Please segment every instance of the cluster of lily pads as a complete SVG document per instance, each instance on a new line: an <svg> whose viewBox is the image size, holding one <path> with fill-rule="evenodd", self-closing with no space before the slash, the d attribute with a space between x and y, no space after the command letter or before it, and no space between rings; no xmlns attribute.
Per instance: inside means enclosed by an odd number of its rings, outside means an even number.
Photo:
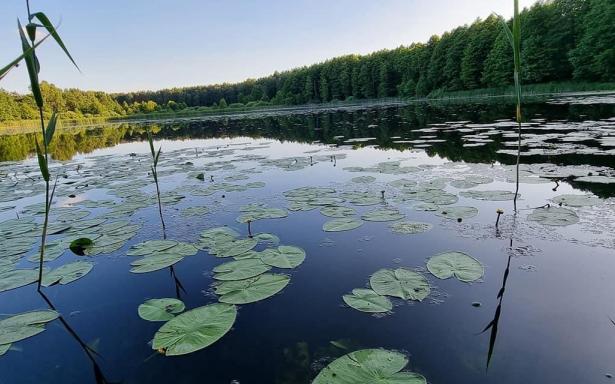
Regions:
<svg viewBox="0 0 615 384"><path fill-rule="evenodd" d="M428 281L423 274L417 271L404 268L382 269L374 273L369 280L370 288L358 288L343 296L343 301L352 308L362 312L373 313L386 313L392 311L394 305L388 297L393 297L408 300L422 301L429 296L431 289ZM473 282L479 280L484 275L484 268L478 260L462 252L445 252L429 258L426 263L427 269L432 275L440 279L448 279L453 277L463 282Z"/></svg>
<svg viewBox="0 0 615 384"><path fill-rule="evenodd" d="M133 247L129 254L147 255L144 259L153 258L159 269L169 266L182 259L182 250L189 249L191 254L196 254L197 248L207 251L210 255L224 259L233 259L216 266L213 270L215 282L212 287L214 292L218 297L219 303L210 304L182 313L186 307L180 300L168 298L151 299L140 305L138 311L141 318L150 321L167 321L154 336L152 347L168 356L187 354L209 346L226 334L235 322L237 311L236 305L242 305L257 302L268 298L282 291L290 283L290 275L270 272L272 268L287 270L293 269L302 264L306 256L305 251L295 246L279 245L279 239L275 235L263 233L254 236L243 238L235 231L227 227L218 227L203 231L197 246L164 240L145 242ZM260 245L266 247L259 251L254 250ZM171 255L179 255L173 260ZM161 264L160 260L169 260ZM263 208L257 205L253 208Z"/></svg>

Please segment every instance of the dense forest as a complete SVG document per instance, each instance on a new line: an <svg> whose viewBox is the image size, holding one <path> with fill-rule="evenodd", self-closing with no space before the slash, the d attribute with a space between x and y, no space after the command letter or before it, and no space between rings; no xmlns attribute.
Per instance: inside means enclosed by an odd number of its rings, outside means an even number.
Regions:
<svg viewBox="0 0 615 384"><path fill-rule="evenodd" d="M350 55L334 58L324 62L238 83L115 94L70 89L62 90L48 83L41 85L48 111L62 111L65 119L97 116L106 117L158 111L176 111L191 107L207 107L224 108L237 106L290 105L373 98L437 96L447 92L505 87L512 84L512 50L500 22L495 15L431 38L425 43L416 43L391 50L383 50L367 55ZM583 82L615 82L615 0L553 0L539 2L522 12L522 83L527 84L574 81ZM0 121L6 121L36 118L35 104L31 97L0 91Z"/></svg>

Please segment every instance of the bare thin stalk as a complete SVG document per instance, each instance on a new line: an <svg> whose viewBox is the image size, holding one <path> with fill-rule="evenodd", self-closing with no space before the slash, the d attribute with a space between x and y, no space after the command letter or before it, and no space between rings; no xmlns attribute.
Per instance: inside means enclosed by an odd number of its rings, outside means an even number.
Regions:
<svg viewBox="0 0 615 384"><path fill-rule="evenodd" d="M163 232L166 238L166 228L164 220L162 211L161 196L158 182L157 173L157 172L154 168L153 173L154 171L154 176L157 194L158 205L159 209L159 213L163 230Z"/></svg>

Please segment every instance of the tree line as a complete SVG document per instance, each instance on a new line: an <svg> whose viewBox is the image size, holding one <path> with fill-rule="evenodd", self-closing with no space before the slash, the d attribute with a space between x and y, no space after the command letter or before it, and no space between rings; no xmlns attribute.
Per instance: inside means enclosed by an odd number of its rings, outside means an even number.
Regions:
<svg viewBox="0 0 615 384"><path fill-rule="evenodd" d="M495 15L430 38L426 43L416 43L391 50L383 50L367 55L347 55L316 64L237 83L112 94L71 89L63 90L45 82L42 90L49 110L69 112L63 118L74 118L94 116L117 116L166 110L180 110L190 107L206 107L225 108L231 106L290 105L359 99L436 96L446 92L505 87L512 84L513 60L511 47L500 21ZM611 0L553 0L538 2L521 13L522 37L522 83L527 84L574 81L585 82L615 82L615 2ZM33 100L29 97L0 91L0 121L36 118Z"/></svg>

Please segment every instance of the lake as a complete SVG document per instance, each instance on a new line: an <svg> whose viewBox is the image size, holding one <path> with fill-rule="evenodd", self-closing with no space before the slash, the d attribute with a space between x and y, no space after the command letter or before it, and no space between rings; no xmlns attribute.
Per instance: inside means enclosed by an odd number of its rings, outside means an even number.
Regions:
<svg viewBox="0 0 615 384"><path fill-rule="evenodd" d="M0 384L44 383L309 383L335 359L357 350L381 348L405 354L410 362L404 369L421 375L430 383L606 383L615 371L615 302L611 295L615 286L615 95L577 95L530 102L524 108L519 210L513 211L517 138L513 104L506 102L423 104L302 110L108 124L68 128L55 134L51 172L57 179L44 274L56 274L39 295L35 282L45 190L34 155L34 134L0 135L0 313L3 318L35 310L55 309L62 317L28 328L34 335L0 346ZM233 312L203 333L220 334L209 346L181 356L173 342L152 341L166 321L204 306ZM166 230L162 231L146 131L152 130L156 148L162 148L157 170ZM69 249L72 239L94 240L81 256ZM141 307L148 299L179 299L163 309ZM0 341L17 331L0 323ZM57 268L67 265L83 267L75 273Z"/></svg>

